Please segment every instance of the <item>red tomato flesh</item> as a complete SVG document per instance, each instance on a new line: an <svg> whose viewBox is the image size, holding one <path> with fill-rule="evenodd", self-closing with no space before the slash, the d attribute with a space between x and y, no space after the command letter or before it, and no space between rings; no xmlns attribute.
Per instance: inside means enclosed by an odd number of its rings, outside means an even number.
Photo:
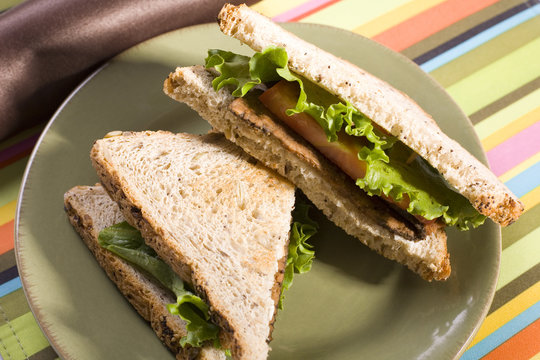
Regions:
<svg viewBox="0 0 540 360"><path fill-rule="evenodd" d="M365 177L366 171L366 162L359 159L357 154L365 144L363 139L346 134L343 130L338 133L338 140L333 142L329 142L324 131L314 118L305 113L295 114L290 116L286 114L286 110L295 108L300 90L297 83L282 80L261 94L259 99L269 110L293 130L314 146L326 157L335 164L343 171L354 180ZM402 200L398 202L387 196L383 195L381 197L385 200L395 205L404 210L408 208L410 201L409 197L405 194ZM420 216L414 215L423 223L431 223L437 220L428 220Z"/></svg>

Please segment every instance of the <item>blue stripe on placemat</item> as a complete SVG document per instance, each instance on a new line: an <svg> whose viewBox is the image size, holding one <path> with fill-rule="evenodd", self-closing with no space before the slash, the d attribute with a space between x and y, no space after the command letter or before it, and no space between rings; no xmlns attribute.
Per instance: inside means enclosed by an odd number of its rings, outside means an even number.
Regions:
<svg viewBox="0 0 540 360"><path fill-rule="evenodd" d="M540 186L540 162L533 165L516 176L504 183L517 197L521 197L525 195L529 192Z"/></svg>
<svg viewBox="0 0 540 360"><path fill-rule="evenodd" d="M460 360L474 360L479 359L486 355L535 321L540 318L540 301L539 301L499 328L484 339L466 351Z"/></svg>
<svg viewBox="0 0 540 360"><path fill-rule="evenodd" d="M21 288L22 286L19 276L15 278L10 280L0 285L0 297L6 296L7 295Z"/></svg>

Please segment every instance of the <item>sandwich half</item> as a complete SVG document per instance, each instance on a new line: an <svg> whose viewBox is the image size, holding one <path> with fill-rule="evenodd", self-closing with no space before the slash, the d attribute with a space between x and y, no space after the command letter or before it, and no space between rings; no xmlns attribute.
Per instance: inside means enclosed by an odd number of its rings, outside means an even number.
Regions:
<svg viewBox="0 0 540 360"><path fill-rule="evenodd" d="M220 348L230 351L233 359L263 359L267 357L287 259L291 216L295 200L293 184L264 167L217 132L205 135L177 134L157 132L125 133L117 132L103 139L96 141L91 151L92 162L106 191L117 204L126 221L140 231L146 242L159 256L209 307L209 319L219 327Z"/></svg>
<svg viewBox="0 0 540 360"><path fill-rule="evenodd" d="M250 154L294 183L332 221L376 251L407 266L427 280L444 280L451 274L444 227L453 225L463 229L479 226L487 216L504 227L514 222L523 211L523 205L490 170L440 130L435 121L407 96L376 77L348 62L307 43L246 6L235 6L226 4L217 17L221 30L251 47L256 52L251 58L222 50L210 49L205 67L199 66L176 69L165 81L164 90L167 95L192 107L215 128Z"/></svg>
<svg viewBox="0 0 540 360"><path fill-rule="evenodd" d="M101 246L98 240L100 232L106 228L125 221L116 203L112 201L104 189L99 184L95 186L77 186L66 192L64 196L64 205L70 221L107 275L116 285L120 291L142 317L149 322L159 338L179 360L188 359L208 360L213 359L225 359L225 353L208 343L201 348L191 347L181 347L180 339L187 335L186 324L179 316L173 315L167 310L167 305L177 302L173 294L145 272Z"/></svg>

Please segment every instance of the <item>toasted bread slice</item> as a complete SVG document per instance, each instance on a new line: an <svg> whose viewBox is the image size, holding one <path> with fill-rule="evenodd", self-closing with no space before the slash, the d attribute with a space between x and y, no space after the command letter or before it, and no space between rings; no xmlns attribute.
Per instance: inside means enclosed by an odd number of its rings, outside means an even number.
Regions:
<svg viewBox="0 0 540 360"><path fill-rule="evenodd" d="M217 359L225 359L224 352L216 349L212 346L205 346L199 349L190 347L182 348L180 344L180 339L187 334L184 321L169 313L166 306L176 301L172 293L162 287L149 277L125 261L100 246L98 242L99 232L105 228L125 220L117 205L100 185L94 186L76 186L65 193L64 198L65 209L71 223L84 241L108 276L116 285L121 292L143 318L150 323L159 338L175 355L177 359Z"/></svg>
<svg viewBox="0 0 540 360"><path fill-rule="evenodd" d="M165 82L164 91L175 100L184 102L193 108L217 130L224 133L226 137L240 146L248 153L298 186L311 201L332 221L348 233L384 256L407 266L426 280L445 280L450 274L451 270L446 244L446 234L442 228L434 227L419 233L410 223L391 211L386 205L368 196L356 186L354 182L327 160L296 134L264 112L232 101L237 101L225 87L217 92L211 86L213 75L200 66L176 69Z"/></svg>
<svg viewBox="0 0 540 360"><path fill-rule="evenodd" d="M128 222L139 229L146 241L158 254L184 280L191 283L198 295L210 305L211 318L221 329L221 341L223 348L230 349L234 359L266 359L269 349L268 342L270 338L280 292L288 245L292 211L295 199L293 184L261 165L220 134L214 133L201 136L188 134L174 134L166 132L128 133L96 141L91 152L92 161L105 188L119 206Z"/></svg>
<svg viewBox="0 0 540 360"><path fill-rule="evenodd" d="M226 4L219 13L218 20L222 32L239 40L258 52L271 45L285 48L289 57L289 67L295 72L316 83L331 93L350 103L372 120L412 149L426 160L444 176L446 180L471 202L478 211L503 226L509 225L519 217L524 209L518 198L485 166L455 141L444 134L433 119L411 99L385 82L352 64L329 53L297 37L262 15L244 5L236 6Z"/></svg>

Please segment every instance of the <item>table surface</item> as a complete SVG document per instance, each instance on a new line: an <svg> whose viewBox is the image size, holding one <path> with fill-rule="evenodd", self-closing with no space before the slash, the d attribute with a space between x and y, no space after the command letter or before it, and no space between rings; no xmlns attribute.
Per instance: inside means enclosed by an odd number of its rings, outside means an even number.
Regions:
<svg viewBox="0 0 540 360"><path fill-rule="evenodd" d="M486 152L492 170L525 204L526 211L517 223L502 229L502 248L501 271L493 303L485 320L462 359L540 359L540 225L540 82L540 0L391 0L369 1L347 0L263 0L252 7L277 21L306 22L335 26L369 37L410 58L440 83L469 116ZM2 359L56 359L57 355L41 332L26 302L16 266L14 251L14 220L17 197L26 163L45 123L11 137L0 143L0 352ZM18 1L0 1L0 11Z"/></svg>

